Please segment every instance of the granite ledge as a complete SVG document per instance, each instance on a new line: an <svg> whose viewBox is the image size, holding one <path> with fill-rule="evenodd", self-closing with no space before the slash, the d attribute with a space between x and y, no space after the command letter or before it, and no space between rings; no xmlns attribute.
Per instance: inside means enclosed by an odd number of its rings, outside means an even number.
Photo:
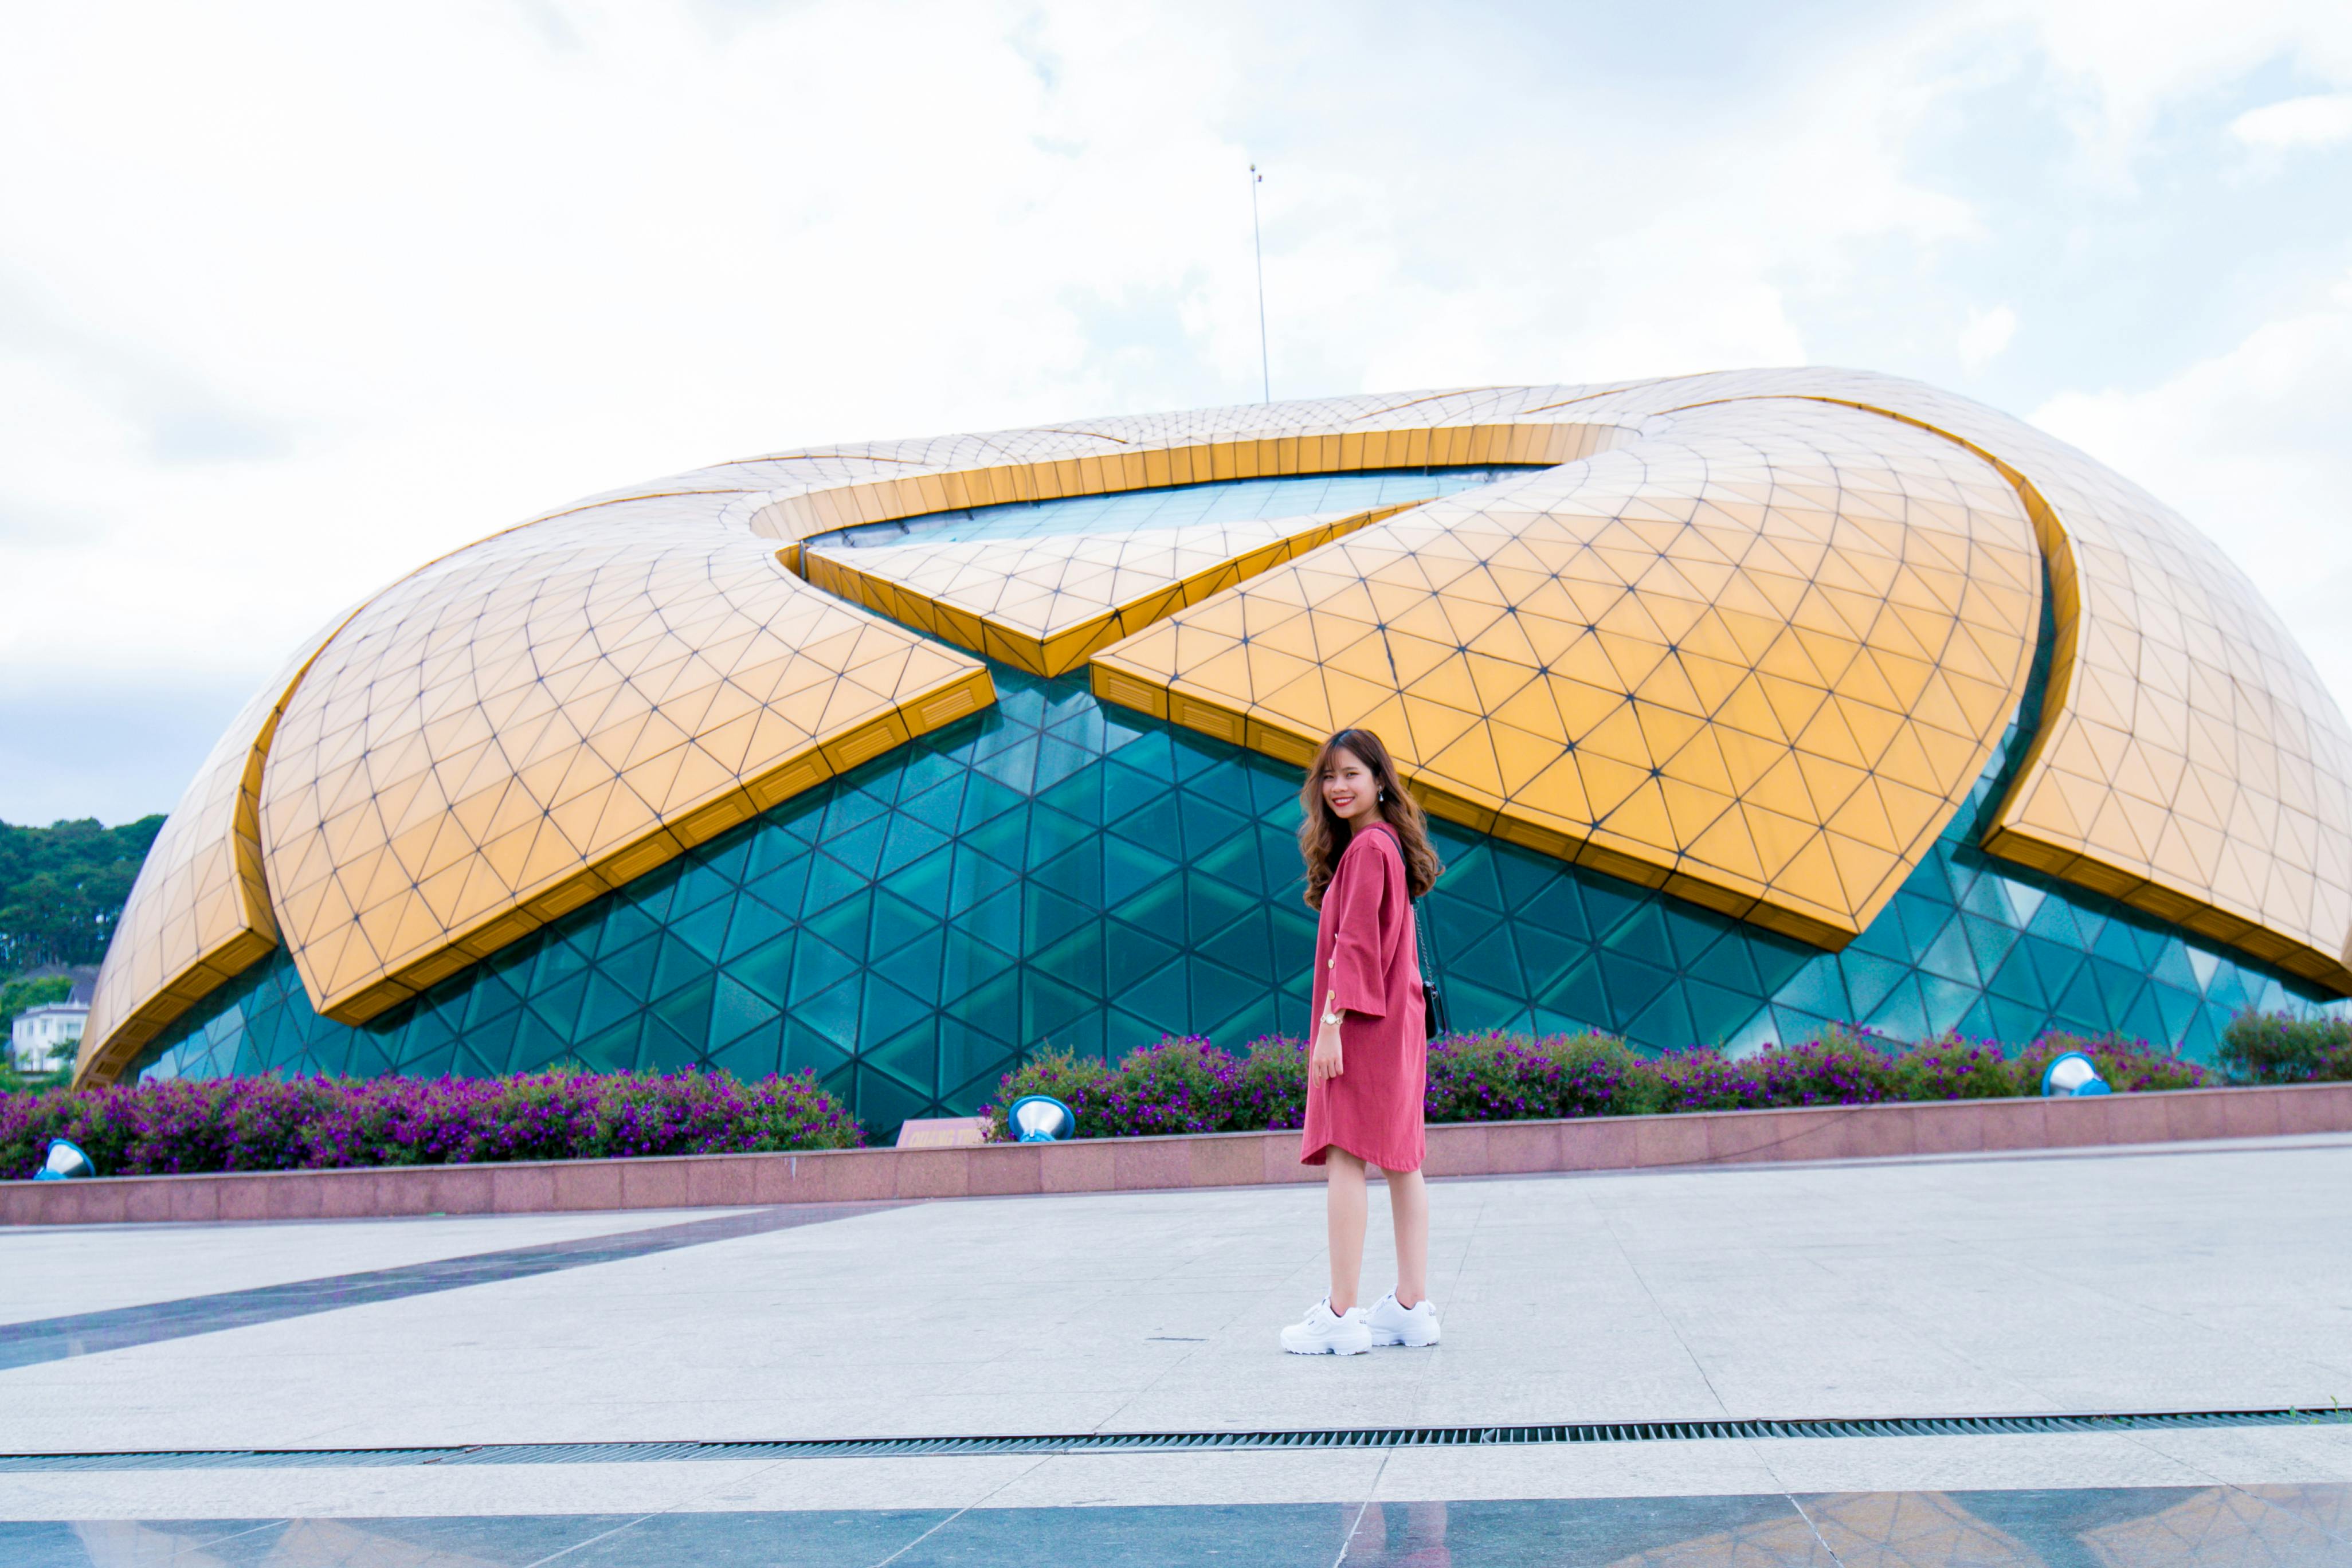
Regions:
<svg viewBox="0 0 2352 1568"><path fill-rule="evenodd" d="M1295 1130L1093 1141L1047 1145L992 1145L520 1163L510 1164L118 1177L66 1182L0 1182L0 1226L197 1222L693 1207L1118 1191L1184 1190L1317 1181L1319 1172L1297 1163ZM2352 1083L2176 1090L2059 1101L2022 1099L1811 1107L1666 1115L1431 1126L1426 1169L1433 1178L1923 1156L2352 1131Z"/></svg>

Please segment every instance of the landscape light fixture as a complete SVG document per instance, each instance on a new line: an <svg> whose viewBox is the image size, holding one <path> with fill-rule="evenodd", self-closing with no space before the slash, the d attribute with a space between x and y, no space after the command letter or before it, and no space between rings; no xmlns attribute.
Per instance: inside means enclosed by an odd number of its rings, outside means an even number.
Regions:
<svg viewBox="0 0 2352 1568"><path fill-rule="evenodd" d="M43 1166L36 1174L35 1180L60 1180L90 1177L97 1175L95 1163L86 1152L74 1142L64 1139L55 1139L50 1142Z"/></svg>
<svg viewBox="0 0 2352 1568"><path fill-rule="evenodd" d="M1032 1094L1017 1100L1007 1109L1007 1122L1017 1142L1024 1143L1066 1141L1075 1137L1076 1115L1066 1104L1050 1096Z"/></svg>
<svg viewBox="0 0 2352 1568"><path fill-rule="evenodd" d="M2044 1097L2067 1098L2105 1095L2112 1093L2111 1087L2099 1074L2092 1059L2084 1053L2074 1051L2062 1054L2050 1062L2042 1078L2042 1092Z"/></svg>

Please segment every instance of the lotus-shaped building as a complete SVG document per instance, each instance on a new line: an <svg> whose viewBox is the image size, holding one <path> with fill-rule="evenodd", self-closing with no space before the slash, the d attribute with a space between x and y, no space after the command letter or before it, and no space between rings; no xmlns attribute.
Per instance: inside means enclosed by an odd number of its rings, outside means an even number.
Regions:
<svg viewBox="0 0 2352 1568"><path fill-rule="evenodd" d="M973 1107L1022 1051L1048 1044L1113 1055L1171 1031L1229 1044L1304 1024L1312 930L1293 838L1301 766L1336 727L1377 729L1433 813L1448 870L1423 913L1456 1026L1606 1029L1645 1046L1749 1045L1848 1019L1910 1037L1952 1030L2018 1044L2046 1029L2118 1030L2206 1052L2238 1007L2315 1008L2352 993L2352 732L2306 659L2245 578L2194 528L2128 481L2020 421L1915 383L1850 372L1795 369L1584 386L1490 387L1250 406L781 454L685 474L565 507L427 564L321 628L237 717L173 811L134 889L100 978L78 1073L494 1073L551 1064L814 1071L872 1124Z"/></svg>

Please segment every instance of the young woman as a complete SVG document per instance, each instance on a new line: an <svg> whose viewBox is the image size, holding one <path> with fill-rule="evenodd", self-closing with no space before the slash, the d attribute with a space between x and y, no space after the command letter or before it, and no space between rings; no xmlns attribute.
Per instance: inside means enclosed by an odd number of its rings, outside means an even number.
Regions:
<svg viewBox="0 0 2352 1568"><path fill-rule="evenodd" d="M1307 902L1319 911L1308 1085L1301 1161L1326 1166L1331 1292L1281 1334L1284 1350L1299 1354L1356 1354L1376 1344L1425 1346L1439 1342L1439 1317L1426 1297L1428 1209L1423 1177L1425 1050L1423 996L1412 900L1427 890L1443 869L1429 843L1422 811L1402 789L1386 747L1369 731L1349 728L1324 743L1302 791L1301 848L1307 869ZM1367 1163L1385 1172L1393 1216L1398 1269L1397 1288L1369 1310L1356 1305L1367 1217Z"/></svg>

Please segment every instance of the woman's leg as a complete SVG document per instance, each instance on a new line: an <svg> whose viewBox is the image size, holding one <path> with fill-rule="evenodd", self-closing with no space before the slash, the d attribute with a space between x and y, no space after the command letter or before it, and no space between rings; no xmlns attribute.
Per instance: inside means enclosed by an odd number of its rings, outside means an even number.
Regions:
<svg viewBox="0 0 2352 1568"><path fill-rule="evenodd" d="M1357 1302L1367 1219L1366 1166L1360 1159L1334 1147L1327 1150L1327 1209L1331 1281L1328 1301L1333 1313L1344 1316Z"/></svg>
<svg viewBox="0 0 2352 1568"><path fill-rule="evenodd" d="M1426 1187L1420 1171L1385 1173L1392 1212L1398 1273L1395 1295L1399 1305L1409 1310L1426 1299L1429 1223Z"/></svg>

